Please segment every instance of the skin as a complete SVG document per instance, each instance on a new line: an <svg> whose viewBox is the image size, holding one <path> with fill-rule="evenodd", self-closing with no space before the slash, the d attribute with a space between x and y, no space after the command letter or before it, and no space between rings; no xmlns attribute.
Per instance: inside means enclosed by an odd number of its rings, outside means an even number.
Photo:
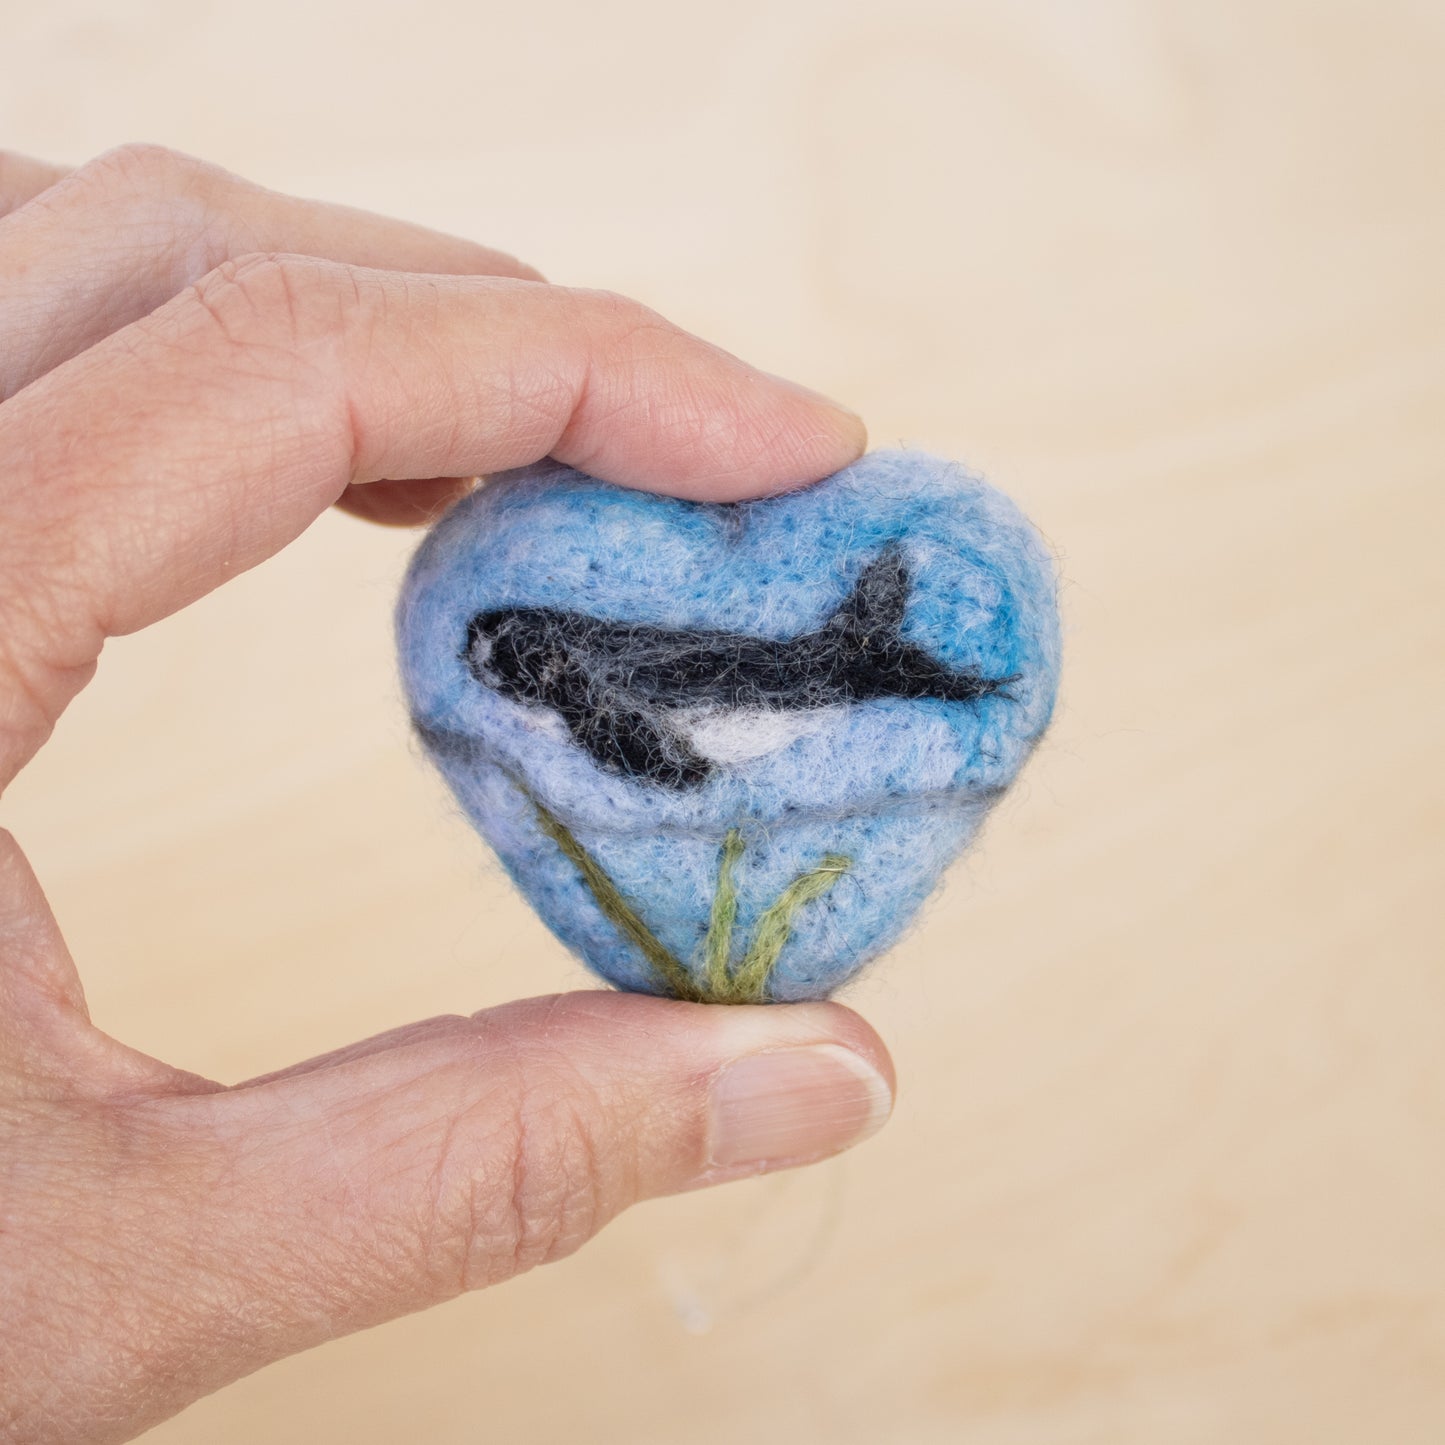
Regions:
<svg viewBox="0 0 1445 1445"><path fill-rule="evenodd" d="M858 418L815 394L755 370L619 295L554 286L511 256L395 221L278 195L187 156L130 145L73 170L0 153L0 788L28 762L94 669L105 639L146 627L277 551L334 505L382 523L422 523L480 475L550 455L619 483L706 500L740 499L807 483L855 459L866 443ZM124 1441L203 1395L273 1360L563 1257L633 1202L834 1154L884 1121L894 1078L883 1044L860 1018L836 1004L724 1009L595 991L524 1001L471 1016L418 1021L259 1080L224 1086L139 1054L91 1024L77 970L16 840L0 835L0 1440Z"/></svg>

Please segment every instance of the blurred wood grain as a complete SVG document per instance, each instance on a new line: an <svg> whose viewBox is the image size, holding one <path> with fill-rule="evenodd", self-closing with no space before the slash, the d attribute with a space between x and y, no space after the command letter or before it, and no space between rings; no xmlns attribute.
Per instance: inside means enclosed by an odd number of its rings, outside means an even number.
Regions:
<svg viewBox="0 0 1445 1445"><path fill-rule="evenodd" d="M974 1445L1432 1444L1445 1437L1445 1023L1440 556L1445 449L1445 13L1437 3L921 0L499 5L256 0L243 7L61 0L8 17L0 68L0 134L15 148L74 162L124 139L162 140L278 187L398 213L518 251L559 281L625 290L754 361L841 396L866 414L877 445L906 441L969 459L1017 496L1057 547L1066 581L1067 680L1056 728L1021 785L913 934L849 997L890 1039L903 1081L898 1116L879 1139L835 1166L642 1207L565 1264L266 1370L153 1432L155 1442L331 1441L962 1442ZM389 609L411 539L331 516L271 563L147 634L120 641L3 810L52 894L103 1027L177 1064L225 1079L246 1077L408 1020L587 982L489 863L409 741L390 656Z"/></svg>

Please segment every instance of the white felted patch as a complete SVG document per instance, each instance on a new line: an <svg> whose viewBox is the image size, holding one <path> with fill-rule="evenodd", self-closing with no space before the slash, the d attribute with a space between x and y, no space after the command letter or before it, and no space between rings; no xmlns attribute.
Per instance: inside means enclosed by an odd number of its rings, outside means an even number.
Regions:
<svg viewBox="0 0 1445 1445"><path fill-rule="evenodd" d="M539 708L528 708L524 725L529 731L543 735L563 743L571 744L573 740L566 723L561 717L551 710Z"/></svg>
<svg viewBox="0 0 1445 1445"><path fill-rule="evenodd" d="M778 752L799 737L818 732L836 722L846 709L831 706L806 712L775 710L722 710L710 708L683 711L672 715L679 729L696 752L714 763L736 764Z"/></svg>

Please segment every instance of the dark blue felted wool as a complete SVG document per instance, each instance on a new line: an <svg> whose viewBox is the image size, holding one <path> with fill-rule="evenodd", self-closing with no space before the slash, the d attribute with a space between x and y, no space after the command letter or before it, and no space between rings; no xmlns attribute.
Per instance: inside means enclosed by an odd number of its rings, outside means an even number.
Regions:
<svg viewBox="0 0 1445 1445"><path fill-rule="evenodd" d="M693 503L610 485L549 461L495 478L448 511L422 543L407 574L397 616L402 673L415 727L458 799L550 928L601 975L623 989L719 1000L823 998L896 939L1023 763L1051 717L1060 648L1053 571L1041 539L1008 499L959 465L914 450L876 451L822 482L784 496L734 504Z"/></svg>

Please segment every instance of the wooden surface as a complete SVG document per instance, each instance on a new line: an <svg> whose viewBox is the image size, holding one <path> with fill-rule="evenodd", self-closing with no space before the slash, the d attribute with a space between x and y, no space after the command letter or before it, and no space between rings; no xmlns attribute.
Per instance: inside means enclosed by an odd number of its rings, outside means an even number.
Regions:
<svg viewBox="0 0 1445 1445"><path fill-rule="evenodd" d="M913 935L851 997L896 1051L903 1096L885 1135L834 1167L644 1206L563 1265L264 1371L153 1433L154 1442L879 1442L997 1445L1433 1442L1445 1438L1445 974L1440 934L1445 250L1445 10L1419 3L738 0L702 8L655 0L191 5L59 0L8 12L0 61L0 126L9 145L73 161L127 138L170 142L278 187L401 213L521 252L557 280L632 291L689 328L859 406L880 445L904 440L968 458L1016 495L1053 540L1066 577L1067 677L1056 728L1019 789ZM176 1065L242 1078L407 1020L586 982L490 865L408 740L389 651L388 611L410 539L330 516L279 559L151 633L119 643L4 808L65 922L101 1025Z"/></svg>

